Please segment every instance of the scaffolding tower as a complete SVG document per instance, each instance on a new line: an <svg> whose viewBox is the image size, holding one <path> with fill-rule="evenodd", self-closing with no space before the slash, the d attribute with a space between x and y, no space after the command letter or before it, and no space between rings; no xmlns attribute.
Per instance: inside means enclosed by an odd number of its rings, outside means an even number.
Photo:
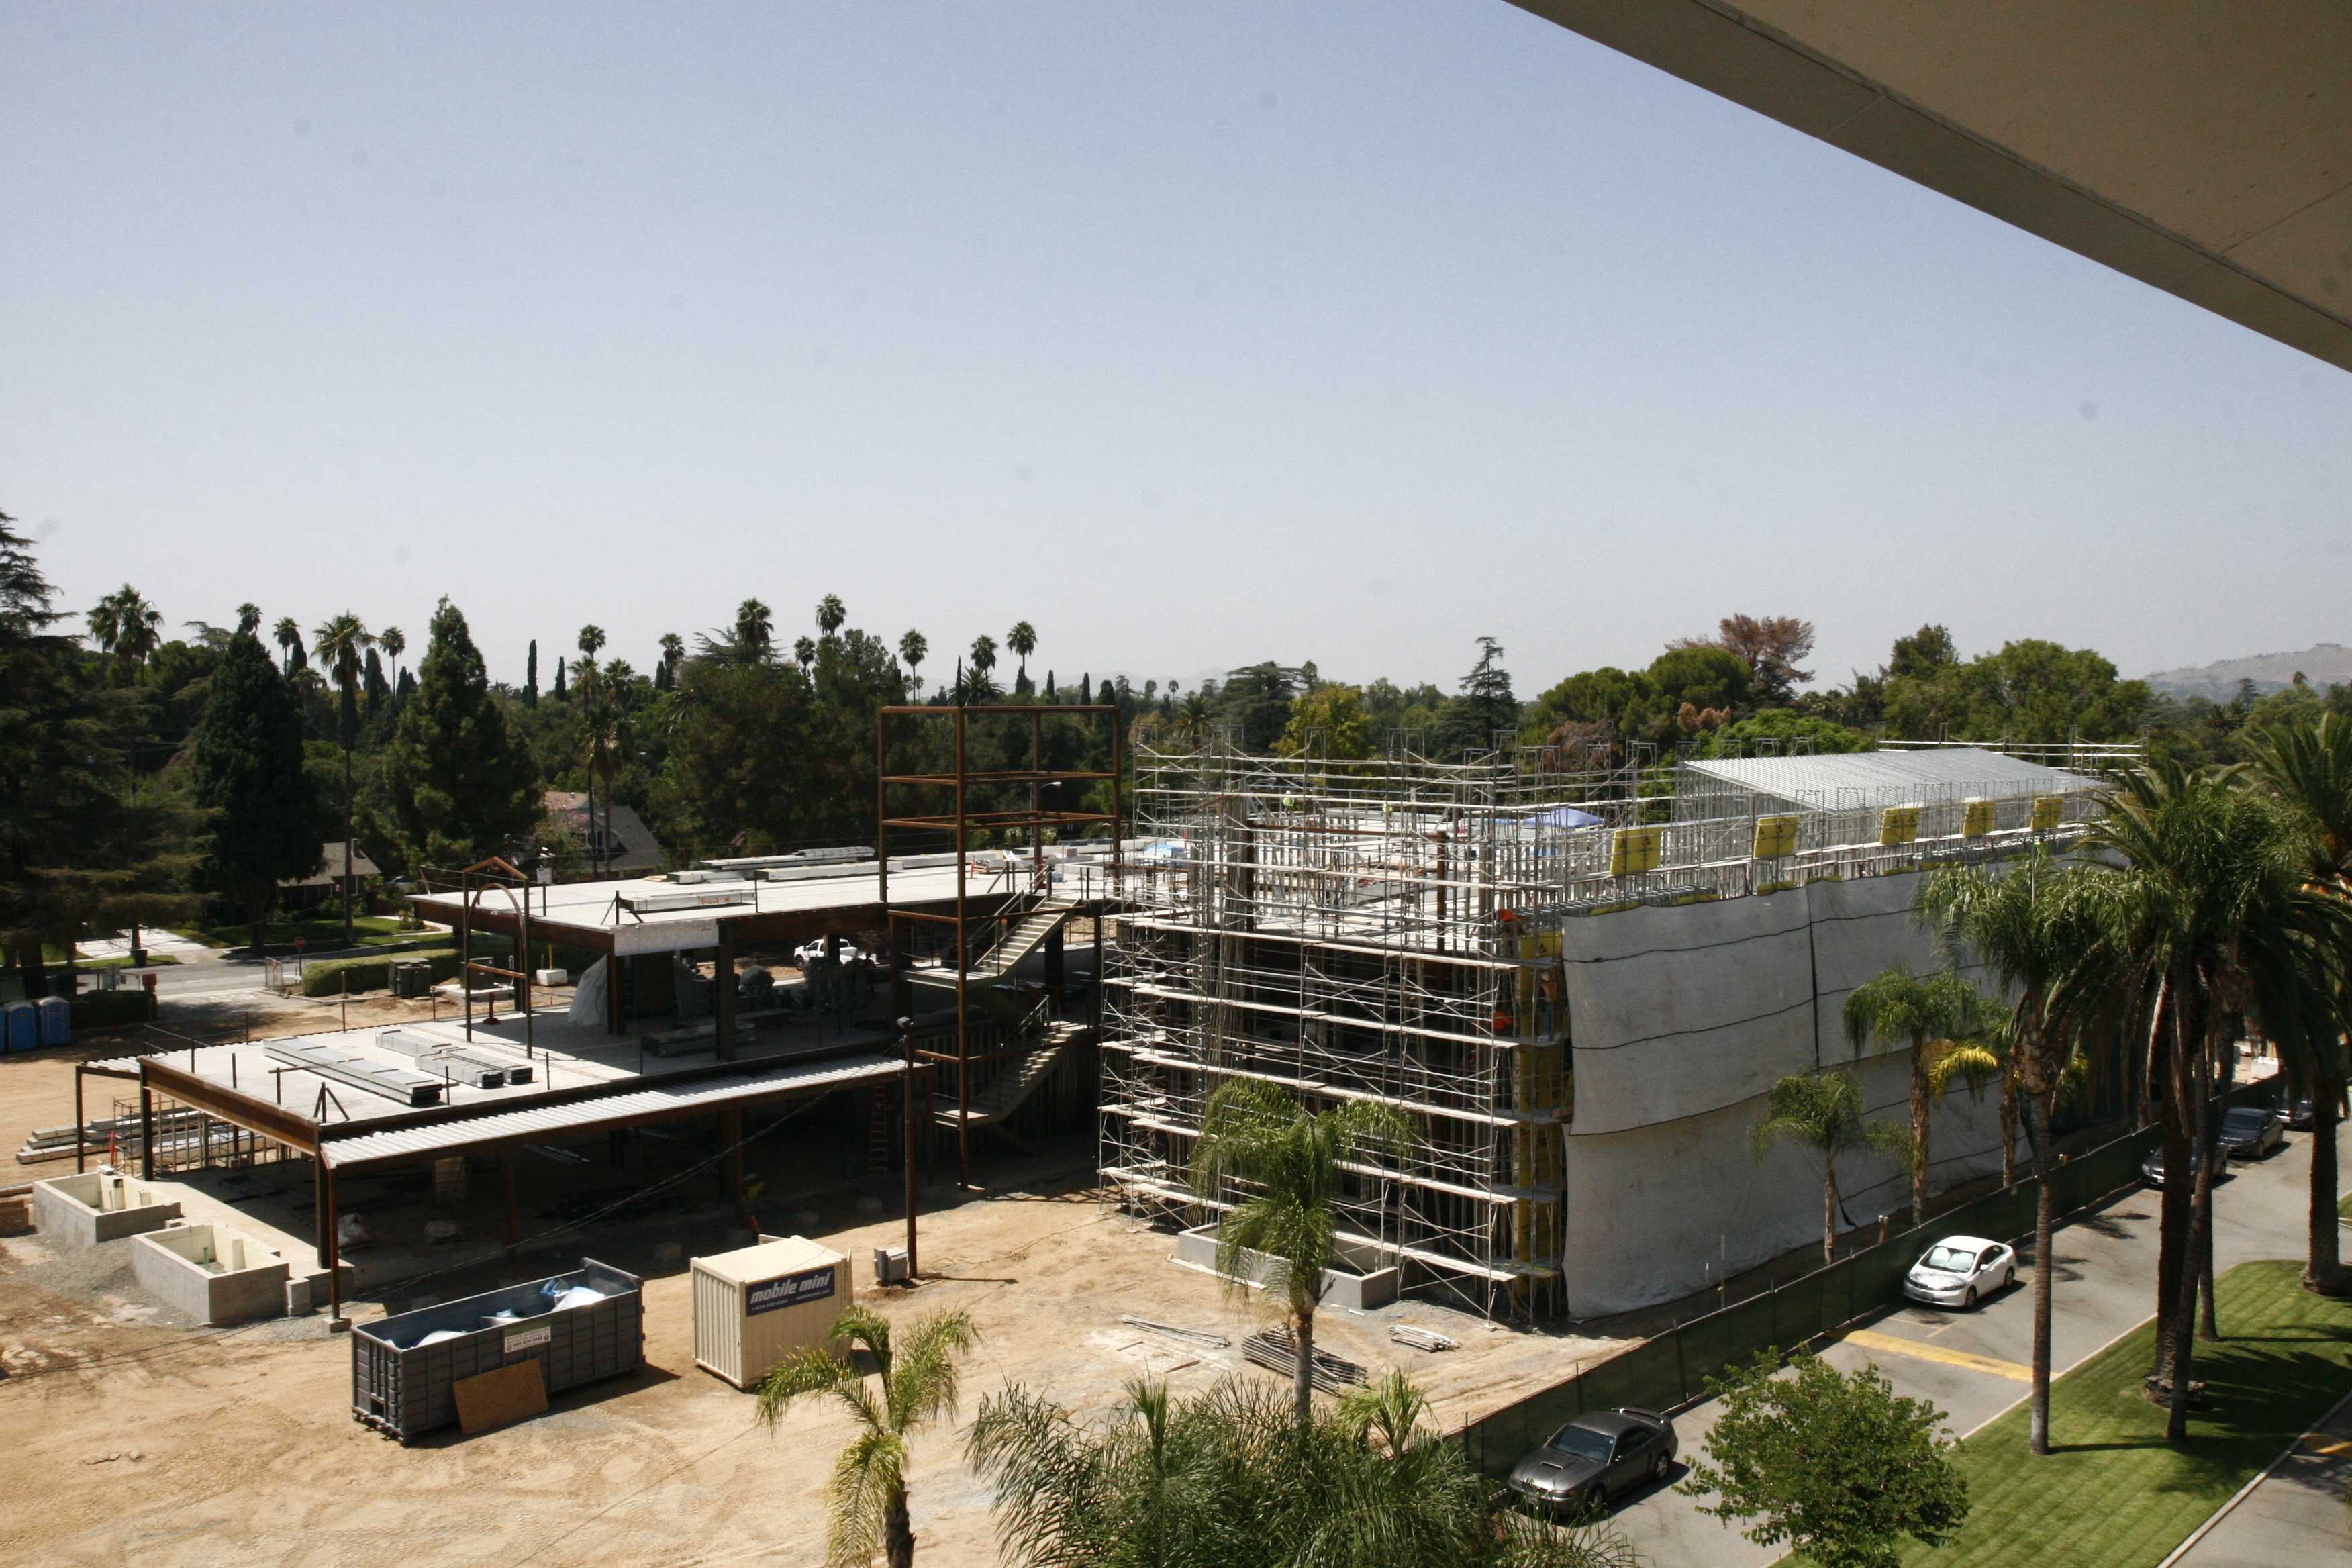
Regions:
<svg viewBox="0 0 2352 1568"><path fill-rule="evenodd" d="M1570 833L1591 824L1609 800L1631 802L1630 774L1564 775L1528 754L1439 763L1399 744L1368 762L1242 755L1222 733L1195 752L1137 752L1137 826L1147 847L1129 868L1105 983L1099 1165L1108 1187L1127 1207L1181 1224L1214 1217L1235 1201L1235 1192L1195 1193L1188 1174L1207 1099L1226 1080L1249 1076L1283 1086L1312 1110L1367 1100L1404 1110L1420 1134L1408 1149L1353 1163L1339 1214L1342 1243L1400 1267L1404 1289L1489 1314L1538 1315L1559 1305L1564 1129L1571 1103L1559 924L1552 919Z"/></svg>

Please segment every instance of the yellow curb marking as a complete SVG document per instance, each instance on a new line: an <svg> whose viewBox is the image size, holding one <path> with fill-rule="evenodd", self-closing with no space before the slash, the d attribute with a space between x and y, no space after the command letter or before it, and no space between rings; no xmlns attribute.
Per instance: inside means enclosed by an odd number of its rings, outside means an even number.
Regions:
<svg viewBox="0 0 2352 1568"><path fill-rule="evenodd" d="M2317 1456L2328 1458L2352 1453L2352 1439L2339 1439L2335 1441L2322 1442L2314 1441L2307 1445L2308 1451Z"/></svg>
<svg viewBox="0 0 2352 1568"><path fill-rule="evenodd" d="M1846 1341L1871 1350L1919 1358L2026 1383L2032 1382L2032 1369L2022 1364L1867 1330L1854 1330L1844 1336Z"/></svg>

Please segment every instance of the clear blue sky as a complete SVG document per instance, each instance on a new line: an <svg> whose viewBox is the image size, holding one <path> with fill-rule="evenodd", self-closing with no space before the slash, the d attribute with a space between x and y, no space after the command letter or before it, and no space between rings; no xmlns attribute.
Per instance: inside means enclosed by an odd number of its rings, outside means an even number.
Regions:
<svg viewBox="0 0 2352 1568"><path fill-rule="evenodd" d="M793 637L829 590L871 631L924 630L938 674L975 634L1033 619L1044 666L1184 679L1255 658L1315 659L1332 676L1454 679L1481 633L1502 638L1524 696L1583 666L1636 662L1732 609L1812 617L1825 679L1879 662L1895 634L1941 619L1971 652L2024 635L2101 647L2128 672L2351 639L2352 378L1491 0L1203 5L130 5L0 2L0 491L78 608L129 578L173 618L226 622L245 598L311 625L344 607L420 636L439 595L464 606L498 676L519 680L527 637L551 660L592 618L643 668L660 633L714 627L756 593Z"/></svg>

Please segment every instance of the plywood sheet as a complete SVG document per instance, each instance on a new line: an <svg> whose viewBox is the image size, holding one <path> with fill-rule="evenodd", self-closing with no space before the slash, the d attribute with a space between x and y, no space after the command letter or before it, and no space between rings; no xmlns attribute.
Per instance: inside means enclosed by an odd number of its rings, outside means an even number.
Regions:
<svg viewBox="0 0 2352 1568"><path fill-rule="evenodd" d="M451 1385L462 1433L469 1436L545 1412L549 1405L540 1361L530 1358L457 1382Z"/></svg>

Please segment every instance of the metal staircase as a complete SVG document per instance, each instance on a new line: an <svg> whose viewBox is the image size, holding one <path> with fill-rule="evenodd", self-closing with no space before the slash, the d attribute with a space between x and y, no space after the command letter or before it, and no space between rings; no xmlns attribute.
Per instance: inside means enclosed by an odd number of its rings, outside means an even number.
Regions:
<svg viewBox="0 0 2352 1568"><path fill-rule="evenodd" d="M1078 910L1077 902L1047 894L1024 912L986 951L972 959L963 976L968 985L992 985L1011 976L1019 964L1038 949ZM958 976L952 964L908 970L908 979L918 984L953 986Z"/></svg>
<svg viewBox="0 0 2352 1568"><path fill-rule="evenodd" d="M976 1127L993 1125L1010 1117L1051 1073L1066 1049L1086 1035L1087 1026L1073 1020L1050 1020L1044 1023L1031 1048L1011 1063L970 1101L967 1124ZM933 1096L933 1111L940 1124L951 1129L958 1124L958 1108L952 1096Z"/></svg>

